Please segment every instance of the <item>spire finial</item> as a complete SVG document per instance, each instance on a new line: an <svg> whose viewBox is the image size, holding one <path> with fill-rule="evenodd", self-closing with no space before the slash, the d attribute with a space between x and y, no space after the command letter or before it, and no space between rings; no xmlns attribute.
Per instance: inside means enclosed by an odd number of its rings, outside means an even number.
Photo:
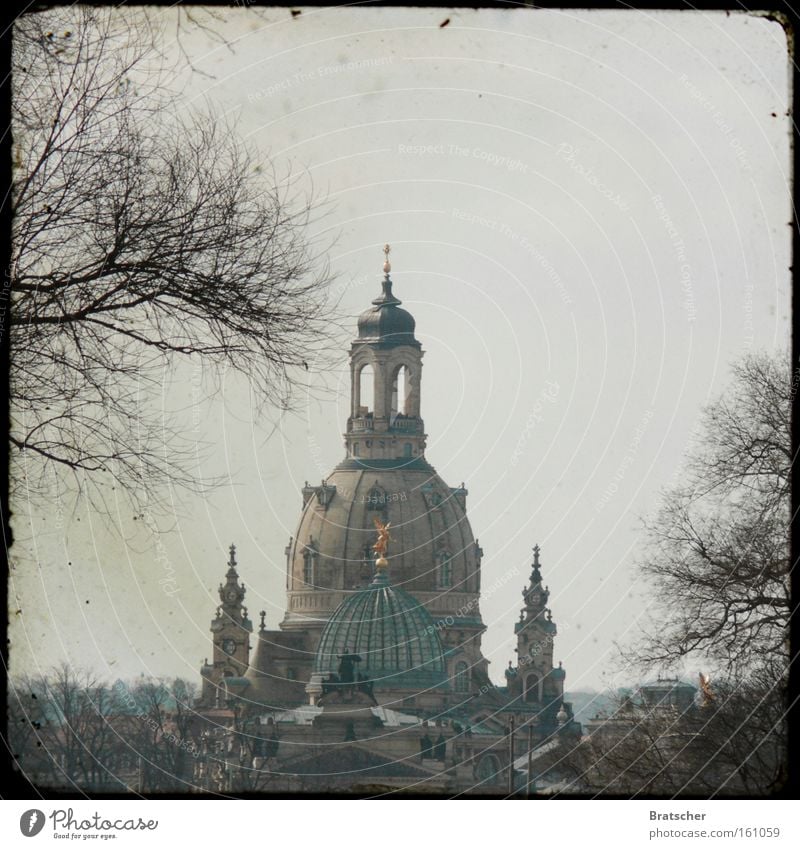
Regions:
<svg viewBox="0 0 800 849"><path fill-rule="evenodd" d="M371 302L378 307L389 306L396 306L402 303L399 299L394 296L392 292L392 281L390 277L391 265L389 261L390 245L386 244L383 249L385 256L385 261L383 265L384 277L381 283L381 295Z"/></svg>
<svg viewBox="0 0 800 849"><path fill-rule="evenodd" d="M230 557L228 565L232 567L237 565L235 556L236 554L236 546L232 543L229 548Z"/></svg>
<svg viewBox="0 0 800 849"><path fill-rule="evenodd" d="M266 613L263 609L259 614L260 616L260 630L265 630L266 628L265 621Z"/></svg>
<svg viewBox="0 0 800 849"><path fill-rule="evenodd" d="M537 543L533 548L534 559L533 564L535 566L540 566L539 560L540 548Z"/></svg>

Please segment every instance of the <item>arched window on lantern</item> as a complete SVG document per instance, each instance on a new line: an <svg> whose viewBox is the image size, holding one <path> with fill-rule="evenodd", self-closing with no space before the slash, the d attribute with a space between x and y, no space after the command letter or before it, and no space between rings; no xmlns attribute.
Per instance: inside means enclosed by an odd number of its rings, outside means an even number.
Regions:
<svg viewBox="0 0 800 849"><path fill-rule="evenodd" d="M400 365L395 370L392 377L392 383L390 405L390 415L393 419L398 416L405 416L409 414L409 399L411 386L410 371L409 367L405 365Z"/></svg>
<svg viewBox="0 0 800 849"><path fill-rule="evenodd" d="M373 413L374 409L374 389L375 381L374 370L371 364L367 363L358 370L357 377L357 391L355 416L359 418L367 417Z"/></svg>

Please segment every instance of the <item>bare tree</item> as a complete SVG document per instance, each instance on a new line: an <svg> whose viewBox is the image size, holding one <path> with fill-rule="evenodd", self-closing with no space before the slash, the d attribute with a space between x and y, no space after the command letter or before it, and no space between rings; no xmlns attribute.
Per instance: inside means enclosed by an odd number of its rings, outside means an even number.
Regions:
<svg viewBox="0 0 800 849"><path fill-rule="evenodd" d="M135 708L129 728L128 744L140 762L139 792L175 790L186 792L192 789L193 760L199 753L195 742L194 727L197 723L197 716L193 708L196 692L195 685L178 678L170 682L156 681L141 681L129 691Z"/></svg>
<svg viewBox="0 0 800 849"><path fill-rule="evenodd" d="M783 790L788 779L788 747L787 718L789 711L787 668L783 662L768 660L758 668L751 670L746 679L738 682L722 681L716 685L714 701L706 706L706 720L702 731L707 761L688 779L694 783L704 779L707 788L712 784L714 794L770 795Z"/></svg>
<svg viewBox="0 0 800 849"><path fill-rule="evenodd" d="M768 657L784 669L788 661L788 625L790 616L789 493L792 462L791 417L793 398L791 375L783 361L762 354L749 356L734 367L734 379L728 391L705 410L702 432L690 456L684 481L665 494L661 511L648 527L649 551L641 565L642 574L652 583L654 603L647 608L652 621L639 644L628 656L638 664L650 668L667 668L690 656L710 662L721 671L740 679Z"/></svg>
<svg viewBox="0 0 800 849"><path fill-rule="evenodd" d="M19 768L33 784L43 787L76 787L84 789L134 788L139 792L175 790L183 792L193 789L192 774L199 751L196 741L198 717L193 708L196 692L195 684L178 679L172 681L140 680L129 687L119 680L112 688L100 682L90 673L64 665L43 676L18 678L9 683L9 749Z"/></svg>
<svg viewBox="0 0 800 849"><path fill-rule="evenodd" d="M30 779L44 786L71 788L77 786L82 788L105 789L116 785L112 754L120 739L109 720L113 711L112 692L89 671L74 669L65 663L47 675L25 678L10 682L9 695L9 742L18 765Z"/></svg>
<svg viewBox="0 0 800 849"><path fill-rule="evenodd" d="M7 734L5 742L12 760L19 771L33 784L41 783L48 777L52 779L54 765L45 748L43 740L46 736L49 719L41 688L32 676L26 675L8 681L7 702Z"/></svg>
<svg viewBox="0 0 800 849"><path fill-rule="evenodd" d="M314 351L322 350L330 324L326 312L327 270L308 234L311 203L297 195L293 179L278 181L258 156L238 139L234 128L208 115L187 114L166 87L157 50L158 36L143 10L71 8L24 15L15 24L13 52L13 124L14 140L11 350L12 454L16 491L28 498L51 498L54 479L74 475L74 483L97 494L110 482L139 500L158 498L165 484L200 485L190 466L193 449L154 402L165 375L181 358L246 374L261 399L285 408Z"/></svg>
<svg viewBox="0 0 800 849"><path fill-rule="evenodd" d="M639 568L652 587L653 603L647 606L648 623L638 643L622 654L623 662L642 671L679 668L687 662L714 671L704 706L677 714L624 702L607 722L565 759L575 785L594 793L677 795L766 794L781 789L787 777L787 684L789 665L788 627L791 613L789 533L792 454L791 421L794 387L788 367L781 358L752 353L735 366L729 391L707 407L680 482L664 494L661 510L648 526L648 550Z"/></svg>
<svg viewBox="0 0 800 849"><path fill-rule="evenodd" d="M558 792L575 793L596 796L671 796L698 792L696 784L687 780L697 771L698 743L694 726L689 718L669 709L641 705L626 697L620 701L612 712L593 733L571 749L561 748L549 754L549 759L539 767L557 772L561 780Z"/></svg>
<svg viewBox="0 0 800 849"><path fill-rule="evenodd" d="M542 772L558 774L560 791L568 794L640 796L762 796L776 793L785 787L787 771L785 680L773 669L770 674L757 673L739 686L723 681L716 689L713 700L679 710L669 706L648 704L630 695L619 699L607 717L593 721L592 733L572 748L564 745L549 754L539 767Z"/></svg>

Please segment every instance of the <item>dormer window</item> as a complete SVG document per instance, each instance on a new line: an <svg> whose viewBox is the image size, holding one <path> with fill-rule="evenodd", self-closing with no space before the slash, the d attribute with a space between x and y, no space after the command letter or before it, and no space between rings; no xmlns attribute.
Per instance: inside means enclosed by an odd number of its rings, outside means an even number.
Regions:
<svg viewBox="0 0 800 849"><path fill-rule="evenodd" d="M378 487L373 487L369 492L366 499L368 511L382 511L385 509L387 501L386 492Z"/></svg>
<svg viewBox="0 0 800 849"><path fill-rule="evenodd" d="M304 549L303 554L303 581L306 586L311 587L315 586L315 569L317 553L313 547L309 546Z"/></svg>
<svg viewBox="0 0 800 849"><path fill-rule="evenodd" d="M469 673L467 663L462 661L457 663L455 667L454 684L455 691L461 693L468 692L469 688Z"/></svg>

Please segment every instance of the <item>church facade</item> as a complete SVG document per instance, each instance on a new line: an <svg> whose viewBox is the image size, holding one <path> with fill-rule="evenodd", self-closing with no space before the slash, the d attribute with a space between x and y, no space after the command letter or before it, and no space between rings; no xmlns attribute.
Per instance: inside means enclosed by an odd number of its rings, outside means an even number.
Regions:
<svg viewBox="0 0 800 849"><path fill-rule="evenodd" d="M580 729L563 697L565 671L553 665L553 645L557 630L548 606L549 589L543 585L539 549L536 545L519 620L514 626L517 658L505 672L505 686L493 684L480 645L485 628L480 613L482 550L467 518L467 489L446 484L425 457L426 433L421 413L423 352L413 318L393 293L387 245L380 294L360 317L350 352L351 395L343 461L318 485L304 484L298 529L285 548L287 608L278 628L268 629L263 611L256 631L249 617L233 545L217 611L211 625L212 653L201 669L202 694L199 712L208 722L196 777L202 787L220 790L367 792L375 788L421 792L506 793L520 782L511 765L526 751L552 741L556 735L579 736Z"/></svg>

